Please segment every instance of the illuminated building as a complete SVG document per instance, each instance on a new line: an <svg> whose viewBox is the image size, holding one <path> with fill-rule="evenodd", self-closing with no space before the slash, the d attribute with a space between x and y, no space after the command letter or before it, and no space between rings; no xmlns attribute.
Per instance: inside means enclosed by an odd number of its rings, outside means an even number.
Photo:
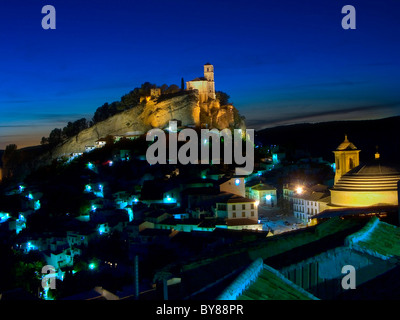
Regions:
<svg viewBox="0 0 400 320"><path fill-rule="evenodd" d="M271 207L275 207L277 204L277 196L276 191L278 190L274 187L264 183L259 183L259 184L249 187L247 192L249 198L259 201L260 204L266 205Z"/></svg>
<svg viewBox="0 0 400 320"><path fill-rule="evenodd" d="M329 192L328 187L323 185L318 184L314 186L309 188L302 186L296 186L291 188L294 189L290 192L290 188L288 185L284 191L286 191L286 196L289 200L292 205L293 213L295 217L301 220L306 223L310 223L313 216L327 209L330 201Z"/></svg>
<svg viewBox="0 0 400 320"><path fill-rule="evenodd" d="M219 184L219 190L222 192L226 192L238 195L244 197L245 197L245 184L244 177L242 176L235 176L231 178L230 177L226 178L219 179L217 183Z"/></svg>
<svg viewBox="0 0 400 320"><path fill-rule="evenodd" d="M218 218L235 219L244 218L256 221L258 220L258 204L256 200L251 199L232 194L231 196L227 198L216 203L216 214Z"/></svg>
<svg viewBox="0 0 400 320"><path fill-rule="evenodd" d="M96 141L95 142L95 147L97 148L101 148L105 146L107 142L105 138L102 138Z"/></svg>
<svg viewBox="0 0 400 320"><path fill-rule="evenodd" d="M208 63L204 65L204 77L196 78L190 81L186 82L186 86L187 90L198 90L200 102L206 102L209 98L215 100L216 98L215 90L214 73L214 66Z"/></svg>
<svg viewBox="0 0 400 320"><path fill-rule="evenodd" d="M356 146L348 140L347 135L345 135L345 139L338 147L334 152L335 156L335 178L334 183L335 181L335 185L343 175L355 167L359 165L359 152L362 150L358 150Z"/></svg>
<svg viewBox="0 0 400 320"><path fill-rule="evenodd" d="M375 153L375 159L365 164L359 165L359 158L358 154L360 150L357 150L353 144L348 141L346 136L345 141L334 151L335 155L336 170L335 183L331 191L331 206L336 207L363 207L377 205L398 205L398 200L397 183L400 179L400 170L394 166L387 163L381 160L379 153Z"/></svg>

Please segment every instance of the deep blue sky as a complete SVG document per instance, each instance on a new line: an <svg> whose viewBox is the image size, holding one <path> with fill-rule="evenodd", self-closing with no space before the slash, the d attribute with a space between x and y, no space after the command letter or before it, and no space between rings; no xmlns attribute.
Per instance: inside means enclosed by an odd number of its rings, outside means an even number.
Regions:
<svg viewBox="0 0 400 320"><path fill-rule="evenodd" d="M268 126L309 121L313 122L346 119L380 118L400 114L400 40L400 4L398 0L308 0L250 1L218 0L141 0L92 0L88 1L66 0L24 0L18 1L0 0L0 150L10 143L15 143L20 147L37 144L55 127L63 128L67 122L83 117L91 118L96 109L104 103L119 100L121 96L146 81L158 84L179 84L182 76L186 81L202 75L203 63L214 63L216 88L229 94L233 103L246 118L248 127L258 129ZM357 10L357 30L343 30L341 7L352 4ZM42 30L42 6L50 4L56 8L57 30Z"/></svg>

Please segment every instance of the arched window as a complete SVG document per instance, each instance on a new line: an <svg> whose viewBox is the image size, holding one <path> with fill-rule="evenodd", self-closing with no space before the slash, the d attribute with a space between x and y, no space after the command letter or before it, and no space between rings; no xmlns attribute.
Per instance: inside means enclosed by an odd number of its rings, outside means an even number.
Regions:
<svg viewBox="0 0 400 320"><path fill-rule="evenodd" d="M349 167L350 169L354 168L354 162L352 158L350 158L349 161Z"/></svg>

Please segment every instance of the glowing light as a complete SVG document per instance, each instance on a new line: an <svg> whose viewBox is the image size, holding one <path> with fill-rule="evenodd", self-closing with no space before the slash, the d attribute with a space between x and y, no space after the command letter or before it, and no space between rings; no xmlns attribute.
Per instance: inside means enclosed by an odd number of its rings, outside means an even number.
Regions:
<svg viewBox="0 0 400 320"><path fill-rule="evenodd" d="M131 208L128 208L126 209L128 214L129 220L129 222L133 220L134 216L133 212Z"/></svg>
<svg viewBox="0 0 400 320"><path fill-rule="evenodd" d="M237 186L240 184L240 180L238 179L237 180L236 178L235 183Z"/></svg>
<svg viewBox="0 0 400 320"><path fill-rule="evenodd" d="M32 200L33 198L33 196L30 192L27 197L28 197L28 199Z"/></svg>
<svg viewBox="0 0 400 320"><path fill-rule="evenodd" d="M299 186L299 187L296 188L297 195L298 194L302 194L304 190L303 189L303 188Z"/></svg>
<svg viewBox="0 0 400 320"><path fill-rule="evenodd" d="M27 245L27 252L29 252L31 250L35 250L35 246L30 243L32 242L28 242Z"/></svg>
<svg viewBox="0 0 400 320"><path fill-rule="evenodd" d="M8 218L9 220L9 214L7 213L0 213L0 222L3 222L7 220Z"/></svg>
<svg viewBox="0 0 400 320"><path fill-rule="evenodd" d="M269 201L271 200L271 195L266 195L266 200Z"/></svg>
<svg viewBox="0 0 400 320"><path fill-rule="evenodd" d="M166 195L166 197L164 199L164 203L175 203L176 201L176 200L168 195Z"/></svg>
<svg viewBox="0 0 400 320"><path fill-rule="evenodd" d="M87 192L91 192L91 188L92 189L90 185L86 185L85 187L85 191Z"/></svg>
<svg viewBox="0 0 400 320"><path fill-rule="evenodd" d="M102 235L104 233L106 233L106 230L104 225L100 225L98 229L99 234Z"/></svg>
<svg viewBox="0 0 400 320"><path fill-rule="evenodd" d="M88 168L92 170L94 166L90 161L87 165Z"/></svg>
<svg viewBox="0 0 400 320"><path fill-rule="evenodd" d="M139 201L138 198L134 198L133 202L134 201L136 203L140 202Z"/></svg>
<svg viewBox="0 0 400 320"><path fill-rule="evenodd" d="M94 270L96 266L94 263L90 263L89 265L89 269L92 270Z"/></svg>
<svg viewBox="0 0 400 320"><path fill-rule="evenodd" d="M255 203L256 206L258 206L260 202L257 200Z"/></svg>
<svg viewBox="0 0 400 320"><path fill-rule="evenodd" d="M91 208L93 212L95 212L97 208L95 205L94 206L93 204Z"/></svg>
<svg viewBox="0 0 400 320"><path fill-rule="evenodd" d="M34 210L36 210L40 209L41 205L40 200L38 200L34 202Z"/></svg>

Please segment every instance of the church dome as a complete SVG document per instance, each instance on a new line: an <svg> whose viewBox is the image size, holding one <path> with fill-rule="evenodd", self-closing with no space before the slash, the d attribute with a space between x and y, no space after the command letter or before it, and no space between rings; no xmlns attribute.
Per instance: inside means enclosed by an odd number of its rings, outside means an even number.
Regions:
<svg viewBox="0 0 400 320"><path fill-rule="evenodd" d="M331 203L333 206L348 207L361 207L381 205L398 205L398 197L397 184L400 179L400 169L398 166L383 162L378 156L374 160L366 164L359 165L340 177L331 190Z"/></svg>
<svg viewBox="0 0 400 320"><path fill-rule="evenodd" d="M360 165L354 168L340 178L333 188L334 190L353 191L374 191L397 190L397 183L400 179L400 169L396 166L383 162L379 159L376 159L368 163Z"/></svg>

